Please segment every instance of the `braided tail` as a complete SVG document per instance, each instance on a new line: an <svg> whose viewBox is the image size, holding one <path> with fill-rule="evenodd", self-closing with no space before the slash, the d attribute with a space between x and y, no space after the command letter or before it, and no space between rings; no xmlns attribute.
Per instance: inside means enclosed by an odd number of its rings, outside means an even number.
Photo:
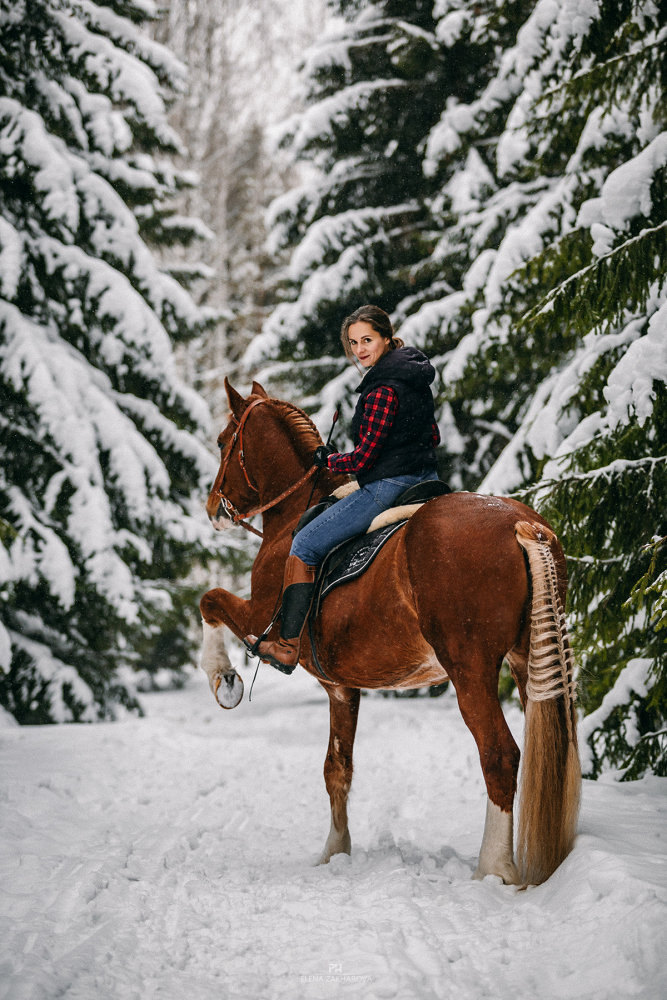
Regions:
<svg viewBox="0 0 667 1000"><path fill-rule="evenodd" d="M522 876L527 883L539 884L548 878L572 849L576 830L581 784L581 774L577 748L574 665L552 546L559 544L556 535L547 527L522 520L515 525L516 540L526 552L532 588L525 733L521 781L517 855Z"/></svg>

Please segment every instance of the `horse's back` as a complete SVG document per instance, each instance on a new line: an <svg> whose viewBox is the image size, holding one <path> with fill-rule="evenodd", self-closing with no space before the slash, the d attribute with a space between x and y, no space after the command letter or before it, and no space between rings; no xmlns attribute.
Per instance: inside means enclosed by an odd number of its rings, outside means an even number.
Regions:
<svg viewBox="0 0 667 1000"><path fill-rule="evenodd" d="M423 505L406 527L406 551L413 584L418 585L424 574L424 566L444 566L450 578L458 587L464 580L479 584L480 593L487 593L495 581L506 586L514 579L522 584L526 582L526 564L523 551L516 539L515 528L518 521L533 522L553 530L547 521L533 509L515 499L468 492L460 492L443 496ZM553 550L564 601L566 581L565 559L560 544L556 538Z"/></svg>

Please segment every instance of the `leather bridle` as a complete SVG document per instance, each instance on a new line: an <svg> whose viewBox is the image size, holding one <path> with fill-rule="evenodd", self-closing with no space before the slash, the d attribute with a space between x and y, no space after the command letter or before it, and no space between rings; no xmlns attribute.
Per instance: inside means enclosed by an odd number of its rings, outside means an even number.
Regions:
<svg viewBox="0 0 667 1000"><path fill-rule="evenodd" d="M239 419L232 415L231 419L237 425L222 463L221 473L219 478L220 486L215 492L219 497L225 516L234 523L263 538L263 533L244 521L275 506L302 486L317 471L314 465L295 483L269 502L244 513L240 512L222 491L228 466L237 441L239 442L238 460L248 487L259 496L259 491L257 487L251 480L246 467L243 443L243 432L249 416L253 409L258 405L269 402L268 398L256 398L248 405Z"/></svg>

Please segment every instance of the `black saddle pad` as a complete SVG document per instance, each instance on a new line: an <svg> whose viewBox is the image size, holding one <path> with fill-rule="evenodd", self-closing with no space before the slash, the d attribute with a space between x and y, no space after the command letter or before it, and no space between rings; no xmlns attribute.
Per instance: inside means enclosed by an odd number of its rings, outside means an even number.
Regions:
<svg viewBox="0 0 667 1000"><path fill-rule="evenodd" d="M369 534L360 535L342 543L332 550L325 559L318 575L317 598L313 607L313 613L317 614L321 601L334 588L359 577L370 565L389 538L405 524L407 519L402 519L379 529Z"/></svg>

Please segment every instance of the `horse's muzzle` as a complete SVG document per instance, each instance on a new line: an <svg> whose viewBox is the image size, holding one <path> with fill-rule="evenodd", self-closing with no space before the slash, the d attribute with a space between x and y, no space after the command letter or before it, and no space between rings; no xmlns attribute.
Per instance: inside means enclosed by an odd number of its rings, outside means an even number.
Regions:
<svg viewBox="0 0 667 1000"><path fill-rule="evenodd" d="M233 519L231 514L220 499L217 506L213 514L210 509L210 505L207 504L207 514L212 525L216 531L226 530L233 526Z"/></svg>

